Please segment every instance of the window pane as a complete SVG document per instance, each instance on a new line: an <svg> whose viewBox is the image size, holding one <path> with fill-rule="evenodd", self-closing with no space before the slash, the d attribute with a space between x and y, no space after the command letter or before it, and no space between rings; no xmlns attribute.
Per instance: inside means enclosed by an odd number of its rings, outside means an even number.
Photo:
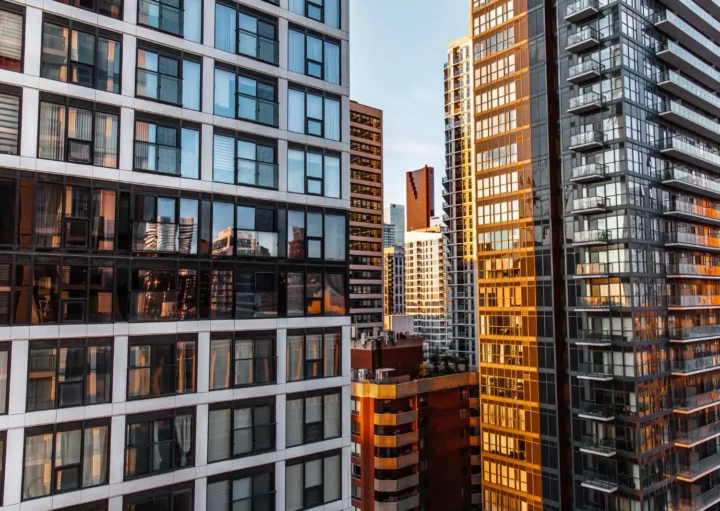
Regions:
<svg viewBox="0 0 720 511"><path fill-rule="evenodd" d="M346 314L345 291L345 274L325 274L325 294L324 298L325 306L325 315L341 316Z"/></svg>
<svg viewBox="0 0 720 511"><path fill-rule="evenodd" d="M288 92L289 97L288 112L288 127L289 131L300 133L306 133L305 122L305 92L290 89Z"/></svg>
<svg viewBox="0 0 720 511"><path fill-rule="evenodd" d="M65 156L65 108L64 106L49 103L41 102L40 107L40 114L38 143L38 157L47 159L58 160L64 160Z"/></svg>
<svg viewBox="0 0 720 511"><path fill-rule="evenodd" d="M340 84L340 46L326 41L324 44L325 53L324 70L324 79L329 82L337 84Z"/></svg>
<svg viewBox="0 0 720 511"><path fill-rule="evenodd" d="M93 113L87 110L70 107L68 114L68 161L82 163L92 163L92 148L91 144L92 140L92 127Z"/></svg>
<svg viewBox="0 0 720 511"><path fill-rule="evenodd" d="M118 142L119 138L118 127L118 116L100 112L95 113L95 134L94 157L94 164L98 166L115 168L118 164Z"/></svg>
<svg viewBox="0 0 720 511"><path fill-rule="evenodd" d="M19 116L20 98L17 96L0 93L0 125L3 129L0 129L0 154L18 155ZM0 16L2 15L0 10Z"/></svg>
<svg viewBox="0 0 720 511"><path fill-rule="evenodd" d="M289 70L301 74L305 74L305 35L299 32L290 29L289 34Z"/></svg>
<svg viewBox="0 0 720 511"><path fill-rule="evenodd" d="M304 298L304 277L303 273L287 273L287 315L291 317L296 316L303 316L305 311Z"/></svg>
<svg viewBox="0 0 720 511"><path fill-rule="evenodd" d="M185 393L194 392L196 387L196 347L195 342L177 342L176 367L176 391L179 393Z"/></svg>
<svg viewBox="0 0 720 511"><path fill-rule="evenodd" d="M233 53L235 52L235 47L237 19L236 10L216 2L215 11L215 48Z"/></svg>
<svg viewBox="0 0 720 511"><path fill-rule="evenodd" d="M23 489L22 496L23 500L49 495L51 488L51 479L49 476L51 469L53 446L53 434L32 436L25 439L25 448L23 474Z"/></svg>
<svg viewBox="0 0 720 511"><path fill-rule="evenodd" d="M58 404L60 407L67 406L77 406L83 404L83 385L85 373L85 349L82 347L74 347L68 348L62 347L59 351L58 374Z"/></svg>
<svg viewBox="0 0 720 511"><path fill-rule="evenodd" d="M303 463L295 465L289 466L286 469L286 503L285 507L286 511L296 511L304 508L303 489Z"/></svg>
<svg viewBox="0 0 720 511"><path fill-rule="evenodd" d="M81 458L81 430L77 430L61 432L56 433L55 444L55 469L56 467L54 489L56 491L68 491L80 488L80 474L76 466L80 464ZM76 467L63 469L63 467L75 465Z"/></svg>
<svg viewBox="0 0 720 511"><path fill-rule="evenodd" d="M325 196L333 198L341 198L340 167L340 158L335 157L325 156L325 166L324 170L325 188Z"/></svg>
<svg viewBox="0 0 720 511"><path fill-rule="evenodd" d="M325 23L335 28L340 28L340 0L324 0L324 19Z"/></svg>
<svg viewBox="0 0 720 511"><path fill-rule="evenodd" d="M217 134L214 137L213 160L213 179L215 182L235 184L235 139Z"/></svg>
<svg viewBox="0 0 720 511"><path fill-rule="evenodd" d="M318 273L307 273L306 278L306 295L307 315L318 315L322 313L322 274Z"/></svg>
<svg viewBox="0 0 720 511"><path fill-rule="evenodd" d="M214 114L229 117L235 117L236 80L235 79L235 74L230 72L219 69L215 69L214 110Z"/></svg>
<svg viewBox="0 0 720 511"><path fill-rule="evenodd" d="M95 87L100 90L116 93L120 93L121 44L115 41L111 41L103 38L98 38L98 49Z"/></svg>
<svg viewBox="0 0 720 511"><path fill-rule="evenodd" d="M109 436L107 426L89 428L84 431L83 460L83 487L88 487L95 486L107 483L107 478Z"/></svg>
<svg viewBox="0 0 720 511"><path fill-rule="evenodd" d="M324 396L325 415L324 418L324 438L326 439L340 437L341 420L341 415L340 394L330 394Z"/></svg>
<svg viewBox="0 0 720 511"><path fill-rule="evenodd" d="M215 202L213 205L213 230L212 234L213 240L213 248L212 252L214 256L228 256L233 254L233 241L234 237L233 233L234 223L234 204Z"/></svg>
<svg viewBox="0 0 720 511"><path fill-rule="evenodd" d="M229 408L221 410L213 410L209 412L208 437L208 461L211 462L228 459L230 455L230 439L231 417Z"/></svg>
<svg viewBox="0 0 720 511"><path fill-rule="evenodd" d="M111 382L112 384L111 375L113 361L112 356L112 350L110 346L94 346L87 349L87 377L85 405L98 404L110 402Z"/></svg>
<svg viewBox="0 0 720 511"><path fill-rule="evenodd" d="M230 481L221 481L209 484L207 491L207 504L206 511L228 511L230 508Z"/></svg>
<svg viewBox="0 0 720 511"><path fill-rule="evenodd" d="M339 455L324 458L323 479L324 501L326 503L341 499L341 494L340 473L341 475L340 459Z"/></svg>
<svg viewBox="0 0 720 511"><path fill-rule="evenodd" d="M184 39L200 43L202 42L201 36L202 32L202 0L183 0L184 16L183 24L182 26Z"/></svg>
<svg viewBox="0 0 720 511"><path fill-rule="evenodd" d="M181 176L185 178L195 179L199 178L200 139L200 132L196 130L183 128L181 132Z"/></svg>
<svg viewBox="0 0 720 511"><path fill-rule="evenodd" d="M300 15L305 16L305 0L289 0L289 9L290 11Z"/></svg>
<svg viewBox="0 0 720 511"><path fill-rule="evenodd" d="M302 211L292 211L288 211L288 257L291 259L299 259L301 260L305 258L305 213Z"/></svg>
<svg viewBox="0 0 720 511"><path fill-rule="evenodd" d="M346 217L337 215L325 215L325 259L335 261L344 261L346 258Z"/></svg>
<svg viewBox="0 0 720 511"><path fill-rule="evenodd" d="M304 487L307 489L322 485L322 460L313 460L305 462Z"/></svg>
<svg viewBox="0 0 720 511"><path fill-rule="evenodd" d="M330 377L339 376L340 356L340 343L341 333L326 333L324 336L324 377Z"/></svg>
<svg viewBox="0 0 720 511"><path fill-rule="evenodd" d="M252 409L248 408L243 409L234 410L234 426L233 453L236 455L252 452L253 448L252 421Z"/></svg>
<svg viewBox="0 0 720 511"><path fill-rule="evenodd" d="M229 339L212 340L210 352L210 390L229 388L230 384L231 358L231 347L232 341Z"/></svg>
<svg viewBox="0 0 720 511"><path fill-rule="evenodd" d="M43 247L49 247L56 248L60 246L61 232L62 208L62 200L63 190L62 186L52 184L38 183L36 192L34 205L35 213L34 230L36 238L36 244Z"/></svg>
<svg viewBox="0 0 720 511"><path fill-rule="evenodd" d="M232 317L233 305L233 271L223 271L213 270L211 274L211 293L210 297L211 313L211 319L229 319Z"/></svg>
<svg viewBox="0 0 720 511"><path fill-rule="evenodd" d="M22 15L1 10L0 13L0 68L18 72L21 71L21 65L23 42L22 38L24 20Z"/></svg>
<svg viewBox="0 0 720 511"><path fill-rule="evenodd" d="M68 73L67 62L69 39L69 29L47 23L43 23L41 77L63 81L68 81ZM7 15L4 11L0 11L0 18L3 22L0 25L3 29L3 33L0 35L4 35L4 23ZM0 56L5 51L0 50ZM4 36L0 41L4 42Z"/></svg>
<svg viewBox="0 0 720 511"><path fill-rule="evenodd" d="M305 153L302 151L288 149L288 192L305 194L305 162L304 164Z"/></svg>
<svg viewBox="0 0 720 511"><path fill-rule="evenodd" d="M0 351L0 414L7 414L7 400L8 378L8 373L9 353L6 351ZM0 310L0 318L2 316L2 311ZM0 303L0 309L3 308Z"/></svg>
<svg viewBox="0 0 720 511"><path fill-rule="evenodd" d="M326 98L324 101L325 105L325 132L324 134L325 138L332 140L340 141L340 102L338 101Z"/></svg>
<svg viewBox="0 0 720 511"><path fill-rule="evenodd" d="M95 46L95 35L89 34L73 30L71 33L70 55L71 61L71 71L70 82L89 87L93 87L94 83L94 79L92 66L95 64L94 50Z"/></svg>
<svg viewBox="0 0 720 511"><path fill-rule="evenodd" d="M28 362L29 370L27 394L27 411L34 411L54 408L55 404L56 368L57 362L56 358L57 354L57 350L53 348L47 349L31 349Z"/></svg>
<svg viewBox="0 0 720 511"><path fill-rule="evenodd" d="M184 60L183 65L182 105L182 107L199 111L200 109L201 71L201 63Z"/></svg>
<svg viewBox="0 0 720 511"><path fill-rule="evenodd" d="M304 399L298 399L288 400L286 408L287 415L286 420L286 443L288 447L303 444L303 411Z"/></svg>

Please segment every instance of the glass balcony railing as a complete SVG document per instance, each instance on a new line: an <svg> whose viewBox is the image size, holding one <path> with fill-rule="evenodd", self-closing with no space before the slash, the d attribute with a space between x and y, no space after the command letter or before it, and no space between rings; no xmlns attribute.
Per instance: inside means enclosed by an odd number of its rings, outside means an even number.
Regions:
<svg viewBox="0 0 720 511"><path fill-rule="evenodd" d="M582 263L576 265L576 276L589 276L608 275L608 263Z"/></svg>
<svg viewBox="0 0 720 511"><path fill-rule="evenodd" d="M672 307L705 307L720 306L720 296L714 295L673 295L668 297L668 305Z"/></svg>
<svg viewBox="0 0 720 511"><path fill-rule="evenodd" d="M567 49L576 48L581 46L586 48L590 45L598 43L599 37L598 31L594 27L586 26L574 33L569 35L567 41Z"/></svg>
<svg viewBox="0 0 720 511"><path fill-rule="evenodd" d="M692 479L716 469L720 466L720 453L706 457L700 460L687 463L680 462L678 468L679 469L678 476L679 478L688 479Z"/></svg>
<svg viewBox="0 0 720 511"><path fill-rule="evenodd" d="M676 151L687 157L685 158L696 163L712 166L720 170L720 154L708 150L697 144L692 140L677 136L669 136L660 142L661 150L666 151ZM677 156L681 158L683 156Z"/></svg>
<svg viewBox="0 0 720 511"><path fill-rule="evenodd" d="M683 213L699 217L720 221L720 209L712 208L690 203L684 200L678 198L665 201L663 205L663 211L668 212Z"/></svg>
<svg viewBox="0 0 720 511"><path fill-rule="evenodd" d="M705 248L720 249L720 238L712 236L693 234L694 233L676 232L672 232L668 233L665 233L665 244L678 244L694 246L701 248Z"/></svg>
<svg viewBox="0 0 720 511"><path fill-rule="evenodd" d="M716 181L689 172L686 167L680 166L676 166L676 167L666 170L663 176L663 181L675 181L703 190L712 192L716 194L720 195L720 181Z"/></svg>
<svg viewBox="0 0 720 511"><path fill-rule="evenodd" d="M720 266L712 266L682 263L674 263L666 265L666 271L668 275L683 275L703 277L720 277Z"/></svg>
<svg viewBox="0 0 720 511"><path fill-rule="evenodd" d="M591 344L606 345L612 342L613 336L610 330L599 330L589 329L587 330L579 330L576 337L578 341L587 344Z"/></svg>
<svg viewBox="0 0 720 511"><path fill-rule="evenodd" d="M703 357L692 359L673 360L671 364L672 370L673 372L686 374L711 369L720 366L720 355L713 355L711 356Z"/></svg>
<svg viewBox="0 0 720 511"><path fill-rule="evenodd" d="M587 197L575 199L573 201L573 211L578 212L588 210L605 210L607 207L607 197L594 196L592 197Z"/></svg>
<svg viewBox="0 0 720 511"><path fill-rule="evenodd" d="M599 145L602 145L604 140L603 133L598 130L592 130L581 133L572 136L570 142L570 149L574 149L577 150Z"/></svg>
<svg viewBox="0 0 720 511"><path fill-rule="evenodd" d="M622 298L616 297L589 296L577 297L577 307L584 308L592 308L603 309L613 307L621 307L628 306L625 299L624 301Z"/></svg>
<svg viewBox="0 0 720 511"><path fill-rule="evenodd" d="M701 60L693 54L671 40L667 40L662 44L660 52L667 51L674 54L684 63L693 67L694 75L698 75L698 72L703 74L708 78L720 84L720 72L718 71ZM695 2L687 2L693 4ZM698 78L702 81L701 77Z"/></svg>
<svg viewBox="0 0 720 511"><path fill-rule="evenodd" d="M611 420L615 414L614 410L616 408L611 404L599 402L586 401L580 403L580 414L586 416L596 418L600 420Z"/></svg>
<svg viewBox="0 0 720 511"><path fill-rule="evenodd" d="M570 98L568 111L571 113L576 112L587 112L601 107L603 102L603 96L596 92L592 91Z"/></svg>
<svg viewBox="0 0 720 511"><path fill-rule="evenodd" d="M658 111L662 113L671 113L683 118L711 133L720 136L720 124L703 115L702 115L691 109L686 107L675 101L664 101L659 104Z"/></svg>
<svg viewBox="0 0 720 511"><path fill-rule="evenodd" d="M600 74L602 70L602 65L598 61L590 59L592 60L586 60L570 67L569 70L568 79L572 81L578 81L585 77L589 77L593 75Z"/></svg>
<svg viewBox="0 0 720 511"><path fill-rule="evenodd" d="M720 435L720 422L714 422L703 426L697 427L688 432L679 431L676 435L675 441L682 445L687 445L696 444Z"/></svg>
<svg viewBox="0 0 720 511"><path fill-rule="evenodd" d="M581 0L568 4L567 7L565 19L569 20L582 18L583 16L591 14L598 11L599 7L599 3L598 0Z"/></svg>
<svg viewBox="0 0 720 511"><path fill-rule="evenodd" d="M674 399L673 404L674 408L678 410L687 411L706 406L712 405L716 403L720 403L720 389L719 389L692 396L677 398Z"/></svg>
<svg viewBox="0 0 720 511"><path fill-rule="evenodd" d="M693 511L706 510L716 503L720 502L720 485L716 485L709 490L691 499L680 499L680 511Z"/></svg>
<svg viewBox="0 0 720 511"><path fill-rule="evenodd" d="M699 339L713 337L720 337L720 325L700 325L702 326L697 326L674 328L669 328L669 335L671 339L686 340Z"/></svg>
<svg viewBox="0 0 720 511"><path fill-rule="evenodd" d="M573 234L573 242L578 244L583 243L606 243L610 238L610 231L603 229L593 229L595 230L581 231L575 231Z"/></svg>
<svg viewBox="0 0 720 511"><path fill-rule="evenodd" d="M586 470L583 471L582 484L608 493L616 491L618 487L617 478L616 474L603 473L593 470Z"/></svg>
<svg viewBox="0 0 720 511"><path fill-rule="evenodd" d="M604 456L610 456L615 454L615 439L606 437L604 438L599 438L595 436L587 436L583 435L581 441L581 445L583 450L597 453Z"/></svg>
<svg viewBox="0 0 720 511"><path fill-rule="evenodd" d="M606 170L606 166L598 163L587 164L573 167L571 173L571 181L589 181L593 180L604 179Z"/></svg>
<svg viewBox="0 0 720 511"><path fill-rule="evenodd" d="M613 367L611 364L607 364L586 362L582 362L579 364L578 375L580 377L585 376L585 377L606 379L607 378L612 378L613 374Z"/></svg>
<svg viewBox="0 0 720 511"><path fill-rule="evenodd" d="M720 110L720 98L694 82L682 76L675 71L669 70L660 75L658 79L658 83L669 82L673 84L678 88L695 96L704 102L719 110Z"/></svg>

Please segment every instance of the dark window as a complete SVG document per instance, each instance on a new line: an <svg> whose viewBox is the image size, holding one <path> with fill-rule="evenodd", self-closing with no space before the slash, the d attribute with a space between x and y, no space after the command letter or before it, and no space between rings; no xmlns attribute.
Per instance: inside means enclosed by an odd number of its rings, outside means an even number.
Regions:
<svg viewBox="0 0 720 511"><path fill-rule="evenodd" d="M275 448L275 403L273 399L269 401L254 402L250 401L216 404L211 405L209 413L208 436L208 463L268 451Z"/></svg>
<svg viewBox="0 0 720 511"><path fill-rule="evenodd" d="M315 195L322 195L333 198L341 198L341 159L338 153L325 152L321 149L297 147L291 146L288 150L288 192Z"/></svg>
<svg viewBox="0 0 720 511"><path fill-rule="evenodd" d="M127 417L125 449L125 478L130 479L194 466L195 419L194 414L195 408L183 408Z"/></svg>
<svg viewBox="0 0 720 511"><path fill-rule="evenodd" d="M320 79L331 83L340 84L340 61L341 47L340 42L334 39L327 38L323 35L294 26L288 31L289 43L289 62L288 67L290 71Z"/></svg>
<svg viewBox="0 0 720 511"><path fill-rule="evenodd" d="M216 67L215 72L214 105L214 113L217 115L255 122L272 126L278 126L279 121L278 112L277 82L247 74L234 68L224 68Z"/></svg>
<svg viewBox="0 0 720 511"><path fill-rule="evenodd" d="M30 345L28 365L27 412L49 409L107 403L111 402L112 367L113 363L112 352L112 339L91 339L85 340L32 341Z"/></svg>
<svg viewBox="0 0 720 511"><path fill-rule="evenodd" d="M179 106L193 110L200 110L201 72L201 64L198 58L194 56L190 57L180 52L158 48L148 43L140 43L137 51L136 88L136 97L148 99Z"/></svg>
<svg viewBox="0 0 720 511"><path fill-rule="evenodd" d="M22 500L26 500L107 484L108 480L110 428L109 419L99 419L91 421L71 423L58 423L46 426L25 429L25 437L22 494Z"/></svg>
<svg viewBox="0 0 720 511"><path fill-rule="evenodd" d="M308 270L307 273L299 272L288 272L283 280L285 285L283 290L287 299L287 316L314 316L321 315L332 316L337 315L341 316L346 314L346 296L345 273L325 273L324 278L322 273L319 269L316 271Z"/></svg>
<svg viewBox="0 0 720 511"><path fill-rule="evenodd" d="M123 9L122 0L57 0L60 2L75 7L87 10L116 19L123 20Z"/></svg>
<svg viewBox="0 0 720 511"><path fill-rule="evenodd" d="M189 482L176 485L157 488L144 492L123 496L123 511L194 511L194 498L193 494L194 482Z"/></svg>
<svg viewBox="0 0 720 511"><path fill-rule="evenodd" d="M128 399L143 398L196 392L196 339L192 334L186 334L177 339L173 336L139 337L130 339L128 367Z"/></svg>
<svg viewBox="0 0 720 511"><path fill-rule="evenodd" d="M340 376L341 340L341 330L327 329L326 330L288 331L286 345L287 381L289 382L307 379L324 378Z"/></svg>
<svg viewBox="0 0 720 511"><path fill-rule="evenodd" d="M20 126L20 109L22 93L21 89L0 84L0 126L2 126L2 130L0 130L0 154L19 155ZM0 23L2 14L4 11L0 10ZM2 48L2 43L0 43L0 48ZM0 56L0 63L2 61ZM1 55L2 49L0 49Z"/></svg>
<svg viewBox="0 0 720 511"><path fill-rule="evenodd" d="M42 33L41 77L67 82L112 93L120 93L121 59L121 44L122 36L108 31L51 15L45 14Z"/></svg>
<svg viewBox="0 0 720 511"><path fill-rule="evenodd" d="M24 27L24 8L18 5L3 1L0 4L0 34L0 69L22 72L22 58Z"/></svg>
<svg viewBox="0 0 720 511"><path fill-rule="evenodd" d="M286 492L286 510L295 510L308 509L341 499L341 454L337 452L326 452L316 455L300 459L288 460L286 467Z"/></svg>
<svg viewBox="0 0 720 511"><path fill-rule="evenodd" d="M341 436L341 394L339 389L327 389L322 391L316 391L300 394L288 395L286 403L286 443L288 447L326 440Z"/></svg>
<svg viewBox="0 0 720 511"><path fill-rule="evenodd" d="M236 310L235 315L236 319L249 318L277 317L278 312L277 276L274 272L262 271L237 271L235 277L236 292L235 301Z"/></svg>
<svg viewBox="0 0 720 511"><path fill-rule="evenodd" d="M215 48L273 64L278 65L278 32L276 19L245 9L238 9L237 4L228 5L218 2L215 7Z"/></svg>
<svg viewBox="0 0 720 511"><path fill-rule="evenodd" d="M256 333L212 333L210 348L210 390L268 384L276 382L276 340L274 332L260 332Z"/></svg>
<svg viewBox="0 0 720 511"><path fill-rule="evenodd" d="M135 146L134 169L137 170L194 179L199 178L200 158L200 128L196 124L179 122L169 119L141 118L135 121Z"/></svg>
<svg viewBox="0 0 720 511"><path fill-rule="evenodd" d="M215 133L214 137L213 158L213 180L217 182L260 187L274 189L278 189L278 169L276 152L276 141L258 141L228 133Z"/></svg>
<svg viewBox="0 0 720 511"><path fill-rule="evenodd" d="M138 25L142 25L190 40L198 43L202 43L202 0L139 0L138 5Z"/></svg>
<svg viewBox="0 0 720 511"><path fill-rule="evenodd" d="M38 145L38 158L88 164L105 167L118 168L119 123L119 110L115 107L51 95L43 93L40 98Z"/></svg>
<svg viewBox="0 0 720 511"><path fill-rule="evenodd" d="M288 210L288 258L300 260L313 259L324 259L328 261L344 261L346 257L346 216L340 215L323 214L319 212Z"/></svg>
<svg viewBox="0 0 720 511"><path fill-rule="evenodd" d="M274 483L275 479L274 466L258 467L229 474L224 474L208 478L207 499L207 511L273 511L275 507L275 500Z"/></svg>
<svg viewBox="0 0 720 511"><path fill-rule="evenodd" d="M194 199L183 199L166 197L135 195L135 215L133 225L133 243L132 250L136 252L170 253L188 255L197 254L197 244L199 220L199 202Z"/></svg>

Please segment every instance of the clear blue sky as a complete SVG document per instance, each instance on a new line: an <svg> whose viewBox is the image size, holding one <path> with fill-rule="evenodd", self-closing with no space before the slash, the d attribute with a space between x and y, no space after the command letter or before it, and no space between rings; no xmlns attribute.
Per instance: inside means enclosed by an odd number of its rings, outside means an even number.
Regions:
<svg viewBox="0 0 720 511"><path fill-rule="evenodd" d="M444 104L443 65L446 60L447 43L466 34L468 30L468 0L350 0L351 18L350 36L351 84L351 99L384 110L384 204L394 203L405 204L405 171L418 169L427 164L435 168L436 215L441 215L442 190L441 179L445 174L444 141Z"/></svg>

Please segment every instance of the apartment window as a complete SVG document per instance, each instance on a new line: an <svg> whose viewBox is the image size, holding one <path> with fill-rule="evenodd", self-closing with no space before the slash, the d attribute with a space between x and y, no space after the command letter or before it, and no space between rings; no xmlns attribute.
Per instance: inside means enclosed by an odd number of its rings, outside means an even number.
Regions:
<svg viewBox="0 0 720 511"><path fill-rule="evenodd" d="M213 219L212 223L213 237L213 255L218 257L235 255L241 257L258 257L262 258L278 256L278 230L277 217L279 213L275 208L265 207L258 207L216 202L213 205ZM251 279L249 274L238 273L238 292L252 292L253 289L242 290L241 275L243 283L250 284L250 280L261 280L264 291L275 291L274 277L259 277L263 272L254 272L256 276ZM258 317L253 314L276 314L276 308L263 307L261 303L251 296L242 297L249 300L248 309L243 313L254 315L246 317ZM241 315L242 306L237 312ZM266 302L267 307L271 304Z"/></svg>
<svg viewBox="0 0 720 511"><path fill-rule="evenodd" d="M179 106L193 110L200 110L201 82L201 61L199 57L174 50L159 47L139 40L137 55L137 67L136 96L142 98Z"/></svg>
<svg viewBox="0 0 720 511"><path fill-rule="evenodd" d="M292 511L308 509L341 499L341 453L331 451L300 459L288 460L286 467L286 511Z"/></svg>
<svg viewBox="0 0 720 511"><path fill-rule="evenodd" d="M219 131L214 134L213 163L213 180L217 182L274 189L278 189L278 172L276 142L268 140L255 139L231 132Z"/></svg>
<svg viewBox="0 0 720 511"><path fill-rule="evenodd" d="M202 43L202 0L140 0L138 4L138 25L142 25L192 41Z"/></svg>
<svg viewBox="0 0 720 511"><path fill-rule="evenodd" d="M194 508L194 497L193 493L194 485L194 481L158 488L139 493L127 495L123 496L123 511L192 511Z"/></svg>
<svg viewBox="0 0 720 511"><path fill-rule="evenodd" d="M118 168L119 122L119 109L115 107L41 93L40 101L38 145L38 158L71 162L105 167Z"/></svg>
<svg viewBox="0 0 720 511"><path fill-rule="evenodd" d="M250 401L214 404L210 405L208 432L208 461L212 462L264 452L274 449L275 445L275 404L274 399L268 400L261 401Z"/></svg>
<svg viewBox="0 0 720 511"><path fill-rule="evenodd" d="M22 89L0 84L0 124L3 128L0 132L0 154L19 155L20 114L20 110L22 93ZM2 23L1 18L3 11L0 9L0 26ZM0 48L2 48L2 42L0 42ZM0 55L0 63L3 59Z"/></svg>
<svg viewBox="0 0 720 511"><path fill-rule="evenodd" d="M238 54L272 64L278 65L278 36L277 19L243 8L238 8L237 3L227 4L217 2L215 8L215 47L221 50Z"/></svg>
<svg viewBox="0 0 720 511"><path fill-rule="evenodd" d="M333 329L322 330L288 331L286 344L287 382L319 378L324 378L340 376L341 338L341 331Z"/></svg>
<svg viewBox="0 0 720 511"><path fill-rule="evenodd" d="M208 478L207 499L207 511L269 511L275 509L275 497L274 484L275 480L274 465L267 465Z"/></svg>
<svg viewBox="0 0 720 511"><path fill-rule="evenodd" d="M166 395L190 393L195 392L196 386L196 336L192 334L182 334L176 337L172 336L137 337L130 339L128 367L128 399L155 397Z"/></svg>
<svg viewBox="0 0 720 511"><path fill-rule="evenodd" d="M341 123L341 102L340 98L320 92L307 91L291 87L288 92L289 96L288 117L289 115L288 126L289 131L325 138L331 140L340 141L341 137L340 129Z"/></svg>
<svg viewBox="0 0 720 511"><path fill-rule="evenodd" d="M342 215L323 214L319 212L288 210L288 258L301 260L308 259L323 259L327 261L344 261L346 257L346 217Z"/></svg>
<svg viewBox="0 0 720 511"><path fill-rule="evenodd" d="M11 71L22 72L22 58L24 27L24 7L4 1L0 1L0 68Z"/></svg>
<svg viewBox="0 0 720 511"><path fill-rule="evenodd" d="M351 498L358 501L362 500L362 490L360 486L351 485ZM351 467L352 468L351 473L352 478L357 479L361 479L361 466L353 464Z"/></svg>
<svg viewBox="0 0 720 511"><path fill-rule="evenodd" d="M215 67L214 113L221 116L236 118L272 126L278 126L279 121L278 112L277 82L247 74L239 71L235 68L225 68Z"/></svg>
<svg viewBox="0 0 720 511"><path fill-rule="evenodd" d="M108 500L102 500L94 502L76 505L75 506L65 507L57 509L57 511L108 511Z"/></svg>
<svg viewBox="0 0 720 511"><path fill-rule="evenodd" d="M298 73L320 79L335 84L340 84L340 42L326 37L320 34L297 27L292 27L289 31L289 70Z"/></svg>
<svg viewBox="0 0 720 511"><path fill-rule="evenodd" d="M170 253L188 255L197 254L197 245L199 221L199 202L195 199L191 199L145 195L135 195L135 213L132 231L132 250L136 252Z"/></svg>
<svg viewBox="0 0 720 511"><path fill-rule="evenodd" d="M71 340L32 341L30 345L28 365L27 412L50 409L107 403L111 403L112 363L112 339Z"/></svg>
<svg viewBox="0 0 720 511"><path fill-rule="evenodd" d="M212 333L210 347L210 390L214 390L267 384L276 382L276 345L275 332L242 333Z"/></svg>
<svg viewBox="0 0 720 511"><path fill-rule="evenodd" d="M55 16L45 13L42 32L41 77L71 83L113 93L120 93L121 61L121 35L105 30Z"/></svg>
<svg viewBox="0 0 720 511"><path fill-rule="evenodd" d="M135 141L134 170L151 172L193 179L199 179L200 157L200 126L194 123L144 114L136 117L135 128Z"/></svg>
<svg viewBox="0 0 720 511"><path fill-rule="evenodd" d="M290 271L284 275L287 312L287 317L324 315L329 316L341 316L346 314L346 297L345 273L327 271L324 275L320 269L308 269L308 272Z"/></svg>
<svg viewBox="0 0 720 511"><path fill-rule="evenodd" d="M288 150L288 191L294 193L317 195L333 198L341 198L341 159L340 154L324 151L320 149L295 147L291 146Z"/></svg>
<svg viewBox="0 0 720 511"><path fill-rule="evenodd" d="M286 443L288 447L322 441L341 436L341 389L326 389L321 391L315 391L287 396L286 411Z"/></svg>
<svg viewBox="0 0 720 511"><path fill-rule="evenodd" d="M235 319L265 318L276 317L278 313L277 280L275 273L261 270L254 271L237 271L235 275L236 280L235 285Z"/></svg>
<svg viewBox="0 0 720 511"><path fill-rule="evenodd" d="M22 501L107 484L108 480L109 454L109 418L89 421L70 423L56 423L50 425L25 429L25 436L22 493Z"/></svg>
<svg viewBox="0 0 720 511"><path fill-rule="evenodd" d="M116 19L121 20L123 19L123 9L122 0L56 0L62 3L74 7L86 10Z"/></svg>
<svg viewBox="0 0 720 511"><path fill-rule="evenodd" d="M194 418L195 408L178 408L171 410L164 410L157 412L127 416L125 448L125 480L174 470L194 466L194 447L195 435Z"/></svg>
<svg viewBox="0 0 720 511"><path fill-rule="evenodd" d="M361 444L353 441L352 443L351 441L351 456L358 458L361 458L362 446Z"/></svg>
<svg viewBox="0 0 720 511"><path fill-rule="evenodd" d="M340 0L289 0L289 10L293 12L326 24L335 28L340 28Z"/></svg>

